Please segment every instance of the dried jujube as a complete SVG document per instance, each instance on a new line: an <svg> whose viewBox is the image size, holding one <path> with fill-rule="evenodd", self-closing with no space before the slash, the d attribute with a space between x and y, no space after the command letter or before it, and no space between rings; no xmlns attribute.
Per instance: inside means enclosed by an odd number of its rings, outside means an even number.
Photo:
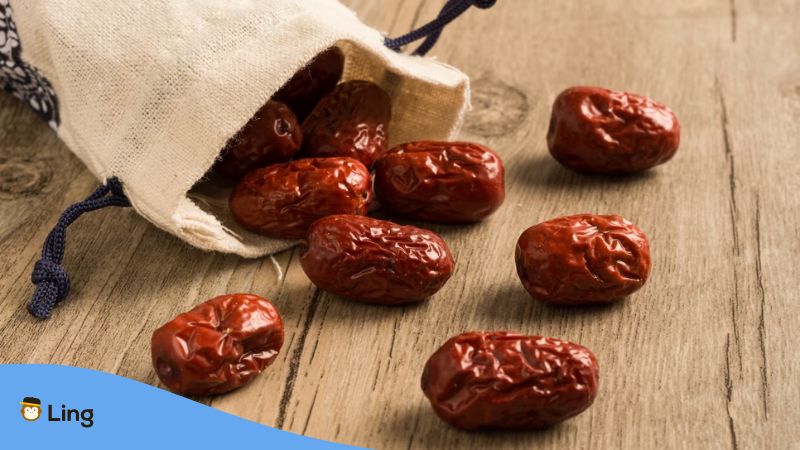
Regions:
<svg viewBox="0 0 800 450"><path fill-rule="evenodd" d="M403 144L393 148L379 157L375 164L375 192L383 208L401 216L426 221L456 223L476 222L483 219L499 208L505 197L503 164L499 156L492 150L480 144L465 142L449 142L421 141Z"/></svg>
<svg viewBox="0 0 800 450"><path fill-rule="evenodd" d="M304 140L301 152L304 156L322 157L339 156L348 156L359 160L369 168L373 163L376 157L386 150L387 144L388 125L391 117L391 98L380 86L368 81L354 80L342 83L335 87L333 91L322 99L302 124Z"/></svg>
<svg viewBox="0 0 800 450"><path fill-rule="evenodd" d="M301 69L273 95L273 99L287 104L294 112L300 121L304 120L320 100L332 90L340 80L342 76L345 59L343 52L338 47L331 47L318 55L306 66Z"/></svg>
<svg viewBox="0 0 800 450"><path fill-rule="evenodd" d="M255 115L226 145L214 166L214 171L222 176L237 180L252 170L272 164L290 160L299 149L302 142L302 134L300 126L293 112L284 104L270 99Z"/></svg>
<svg viewBox="0 0 800 450"><path fill-rule="evenodd" d="M206 395L224 393L242 386L262 371L274 361L283 345L284 335L283 323L277 310L267 299L251 294L232 294L215 297L176 317L156 330L151 339L152 362L157 375L167 388L177 393L188 395Z"/></svg>
<svg viewBox="0 0 800 450"><path fill-rule="evenodd" d="M397 304L422 301L439 291L451 276L454 269L454 260L448 247L442 238L430 231L411 226L405 226L382 220L362 216L346 215L334 215L320 219L310 227L307 239L302 244L300 258L302 268L313 283L323 290L348 298L366 303Z"/></svg>
<svg viewBox="0 0 800 450"><path fill-rule="evenodd" d="M616 174L642 171L666 162L674 156L679 146L680 138L680 126L677 118L670 108L644 96L593 87L572 87L562 92L554 102L547 138L549 150L553 157L564 166L580 172L604 174Z"/></svg>
<svg viewBox="0 0 800 450"><path fill-rule="evenodd" d="M638 290L647 281L651 268L651 261L648 238L640 229L621 216L607 215L580 214L552 219L529 228L519 237L515 254L517 272L524 286L533 298L553 304L570 305L614 302Z"/></svg>
<svg viewBox="0 0 800 450"><path fill-rule="evenodd" d="M597 393L599 381L599 367L594 355L588 348L563 340L505 332L468 332L451 338L430 357L425 366L421 381L422 390L441 419L455 427L467 430L496 429L537 429L553 425L581 413L593 403Z"/></svg>
<svg viewBox="0 0 800 450"><path fill-rule="evenodd" d="M247 230L268 236L280 238L303 238L309 226L317 219L332 214L365 214L372 199L372 180L368 169L354 158L334 158L309 158L270 166L250 172L236 186L229 197L229 209L234 219Z"/></svg>

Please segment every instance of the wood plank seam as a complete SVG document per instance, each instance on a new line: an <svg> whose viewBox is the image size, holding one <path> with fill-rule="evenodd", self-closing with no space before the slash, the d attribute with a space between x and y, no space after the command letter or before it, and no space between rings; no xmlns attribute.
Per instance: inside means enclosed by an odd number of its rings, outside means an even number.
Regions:
<svg viewBox="0 0 800 450"><path fill-rule="evenodd" d="M320 289L315 287L308 306L308 311L290 360L289 365L289 370L284 385L284 389L282 397L279 403L279 410L277 419L275 425L276 428L283 429L286 419L287 410L292 397L297 376L306 341L308 335L319 305L322 292Z"/></svg>
<svg viewBox="0 0 800 450"><path fill-rule="evenodd" d="M767 356L765 338L765 311L766 305L762 271L761 244L761 225L760 202L760 196L758 191L756 191L756 255L756 270L757 284L760 300L760 311L758 328L759 336L759 341L762 359L761 364L761 392L763 403L763 412L765 420L768 420L768 410L769 390L768 379Z"/></svg>

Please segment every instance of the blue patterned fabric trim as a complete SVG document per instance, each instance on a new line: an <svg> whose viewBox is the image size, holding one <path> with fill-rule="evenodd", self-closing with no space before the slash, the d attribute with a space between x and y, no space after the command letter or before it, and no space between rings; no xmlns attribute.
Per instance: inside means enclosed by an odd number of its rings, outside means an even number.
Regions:
<svg viewBox="0 0 800 450"><path fill-rule="evenodd" d="M33 110L38 115L50 125L53 129L57 129L60 122L57 97L49 81L34 67L24 62L21 57L22 50L15 22L12 17L12 9L9 0L0 0L0 86L28 104Z"/></svg>

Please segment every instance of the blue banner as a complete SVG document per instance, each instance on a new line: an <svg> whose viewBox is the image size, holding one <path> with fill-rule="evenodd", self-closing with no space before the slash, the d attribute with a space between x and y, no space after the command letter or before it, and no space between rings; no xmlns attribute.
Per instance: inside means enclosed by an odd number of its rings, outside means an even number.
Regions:
<svg viewBox="0 0 800 450"><path fill-rule="evenodd" d="M199 449L251 448L266 449L318 449L335 450L357 448L315 439L275 429L234 416L163 390L132 380L106 373L74 367L51 365L0 365L0 426L2 441L0 448L79 448L128 449L180 448Z"/></svg>

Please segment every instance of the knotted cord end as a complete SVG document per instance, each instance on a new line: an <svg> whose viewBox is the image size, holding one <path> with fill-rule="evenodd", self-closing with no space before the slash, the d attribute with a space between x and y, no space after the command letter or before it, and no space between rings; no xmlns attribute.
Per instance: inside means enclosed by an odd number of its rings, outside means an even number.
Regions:
<svg viewBox="0 0 800 450"><path fill-rule="evenodd" d="M31 276L31 280L36 286L34 294L28 305L28 309L31 314L40 319L44 319L48 318L53 307L69 293L70 285L69 276L61 265L49 260L38 260L35 265Z"/></svg>
<svg viewBox="0 0 800 450"><path fill-rule="evenodd" d="M64 256L67 227L83 214L87 212L111 206L130 207L130 201L125 195L120 181L115 177L107 180L105 185L99 187L88 197L84 201L73 204L64 211L56 224L49 234L44 244L40 260L35 263L31 276L32 283L36 285L35 292L27 307L29 312L34 316L40 319L45 319L49 317L53 308L68 295L70 288L70 280L68 274L61 264Z"/></svg>

